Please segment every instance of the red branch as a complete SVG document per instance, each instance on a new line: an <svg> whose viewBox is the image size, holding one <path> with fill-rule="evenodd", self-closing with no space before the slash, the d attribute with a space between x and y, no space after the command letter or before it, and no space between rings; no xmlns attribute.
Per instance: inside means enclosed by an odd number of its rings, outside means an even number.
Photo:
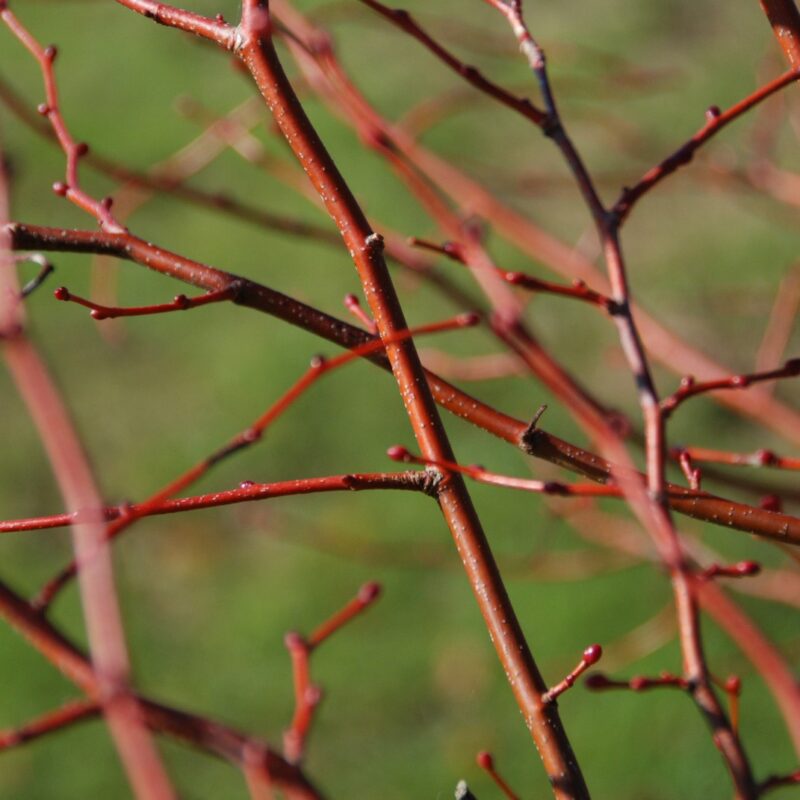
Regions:
<svg viewBox="0 0 800 800"><path fill-rule="evenodd" d="M706 122L693 136L659 164L648 171L634 186L625 188L613 208L613 212L617 217L620 223L627 218L635 204L658 183L691 161L696 151L722 129L771 96L800 78L800 71L795 67L761 87L725 111L721 111L715 107L710 108L706 114Z"/></svg>
<svg viewBox="0 0 800 800"><path fill-rule="evenodd" d="M546 694L544 698L546 702L553 702L562 694L573 686L579 677L588 669L599 661L602 655L602 647L598 644L594 644L586 648L578 665L557 684L550 689Z"/></svg>
<svg viewBox="0 0 800 800"><path fill-rule="evenodd" d="M69 702L57 709L49 712L22 726L6 731L0 731L0 750L4 750L24 744L30 741L65 728L82 721L95 717L102 712L100 705L93 700L84 699Z"/></svg>
<svg viewBox="0 0 800 800"><path fill-rule="evenodd" d="M100 705L129 782L137 797L150 797L156 800L168 800L175 795L154 745L142 722L140 708L129 686L130 668L109 550L105 545L103 520L99 512L99 494L91 469L64 403L47 367L34 346L25 336L23 310L6 225L8 218L8 195L4 156L0 151L0 348L13 381L32 417L66 506L81 515L72 522L72 543L76 561L86 565L79 583L80 597L92 659L97 671L97 689L94 699ZM0 4L0 17L16 34L24 36L28 46L39 47L4 4Z"/></svg>
<svg viewBox="0 0 800 800"><path fill-rule="evenodd" d="M751 453L740 453L697 447L680 447L673 451L677 457L684 453L693 461L716 463L738 466L761 467L766 467L789 470L800 470L800 458L787 457L778 455L768 449L760 449Z"/></svg>
<svg viewBox="0 0 800 800"><path fill-rule="evenodd" d="M361 587L356 596L306 638L295 632L290 632L285 639L286 646L289 651L292 663L295 698L295 711L289 727L284 734L284 754L290 763L299 763L304 755L306 742L314 716L315 711L322 698L322 691L310 681L310 658L312 653L327 639L342 627L362 613L377 600L381 592L380 583L370 582Z"/></svg>
<svg viewBox="0 0 800 800"><path fill-rule="evenodd" d="M151 315L186 310L209 304L236 299L237 287L233 286L208 293L199 297L189 298L185 295L179 294L170 302L156 305L124 308L103 306L72 293L65 287L60 287L54 291L55 298L60 301L72 302L90 309L92 318L98 320L111 319L121 317Z"/></svg>
<svg viewBox="0 0 800 800"><path fill-rule="evenodd" d="M619 487L609 484L567 484L554 481L544 481L516 478L491 472L477 465L464 466L451 461L437 461L416 456L400 445L394 445L387 450L387 454L392 460L407 463L415 463L463 474L478 482L531 492L563 496L599 496L622 497Z"/></svg>
<svg viewBox="0 0 800 800"><path fill-rule="evenodd" d="M727 565L713 564L706 568L700 573L700 577L707 579L719 577L727 577L734 578L749 577L757 575L761 572L761 565L754 561L747 560L731 565Z"/></svg>
<svg viewBox="0 0 800 800"><path fill-rule="evenodd" d="M402 9L393 9L375 0L359 0L368 6L402 30L417 40L437 58L474 87L485 94L522 115L538 126L542 126L546 120L547 114L535 106L529 99L515 96L487 78L476 68L459 60L421 28L410 14Z"/></svg>
<svg viewBox="0 0 800 800"><path fill-rule="evenodd" d="M633 311L627 268L618 232L623 217L614 210L609 213L603 205L583 161L562 123L549 82L544 53L529 31L523 18L522 0L486 0L506 17L523 54L538 80L548 113L547 132L558 146L571 170L593 220L603 250L613 302L612 318L617 328L621 346L636 386L644 427L647 489L650 498L637 497L635 484L623 488L627 499L650 534L670 575L678 620L684 674L681 678L690 689L692 698L712 731L713 739L725 762L739 798L754 798L756 790L750 764L740 741L727 718L711 685L700 632L697 602L692 590L692 574L684 553L684 547L672 521L667 500L665 422L649 361ZM576 403L568 403L575 413Z"/></svg>
<svg viewBox="0 0 800 800"><path fill-rule="evenodd" d="M696 382L692 376L688 376L683 379L678 390L668 397L661 401L662 414L667 417L682 403L689 398L703 393L720 390L738 390L745 389L754 384L766 381L770 381L793 377L800 375L800 357L788 360L783 367L763 372L736 375L726 378L702 382Z"/></svg>
<svg viewBox="0 0 800 800"><path fill-rule="evenodd" d="M686 691L690 690L690 683L685 677L666 672L657 677L635 676L628 680L617 680L609 678L601 673L594 673L586 678L584 682L585 686L593 690L622 689L629 689L635 692L639 692L659 688L676 688Z"/></svg>
<svg viewBox="0 0 800 800"><path fill-rule="evenodd" d="M526 273L515 271L509 271L496 267L495 272L506 282L533 292L541 292L560 296L569 297L598 306L611 314L615 306L611 299L589 288L583 280L575 279L571 286L567 286L540 279ZM455 242L446 242L440 245L421 239L413 237L409 240L412 245L444 255L456 262L467 265L467 260L463 246Z"/></svg>
<svg viewBox="0 0 800 800"><path fill-rule="evenodd" d="M800 784L800 769L787 775L780 776L778 775L770 777L760 784L759 790L761 795L778 788Z"/></svg>
<svg viewBox="0 0 800 800"><path fill-rule="evenodd" d="M392 489L423 492L435 496L436 476L428 472L411 471L399 473L354 473L316 478L307 478L271 483L257 483L243 480L237 488L195 496L164 500L158 504L148 500L144 503L103 508L104 517L108 522L129 515L137 519L153 515L170 514L289 496L337 491L359 491L379 489ZM70 525L76 520L77 512L42 517L0 521L0 533L14 533L35 530L44 530Z"/></svg>
<svg viewBox="0 0 800 800"><path fill-rule="evenodd" d="M38 107L39 114L47 118L66 157L66 168L65 181L54 184L53 189L55 193L66 198L95 217L103 230L115 233L122 233L126 229L119 224L111 213L111 200L98 201L87 194L81 187L78 175L78 165L80 160L88 151L88 146L84 143L74 141L65 123L60 110L58 92L52 65L58 52L54 46L42 47L39 43L19 21L4 1L0 5L0 17L10 30L39 63L45 86L46 102Z"/></svg>
<svg viewBox="0 0 800 800"><path fill-rule="evenodd" d="M513 791L507 781L498 773L492 754L486 751L482 751L477 754L476 759L478 766L486 772L507 800L520 800L519 796Z"/></svg>
<svg viewBox="0 0 800 800"><path fill-rule="evenodd" d="M795 0L760 0L761 5L773 29L774 34L788 61L793 68L800 68L800 13L797 8Z"/></svg>

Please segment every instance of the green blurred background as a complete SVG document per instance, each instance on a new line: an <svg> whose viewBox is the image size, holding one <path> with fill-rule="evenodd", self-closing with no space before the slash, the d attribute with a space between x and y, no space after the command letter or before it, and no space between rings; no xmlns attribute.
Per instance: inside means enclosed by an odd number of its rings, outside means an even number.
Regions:
<svg viewBox="0 0 800 800"><path fill-rule="evenodd" d="M315 653L312 674L327 692L310 741L307 771L333 798L446 798L463 776L481 799L499 796L473 762L478 749L491 749L508 780L527 798L549 796L542 769L494 654L445 527L433 503L417 495L363 493L285 499L141 521L115 546L115 563L138 686L147 694L279 741L292 712L291 676L282 636L290 629L308 632L371 579L386 588L378 605ZM143 498L242 429L302 374L311 355L336 349L264 315L227 305L100 326L79 307L55 302L51 289L62 284L86 296L93 268L88 257L57 255L57 276L29 299L30 329L62 385L109 503ZM551 75L564 116L608 200L700 126L707 106L731 104L784 67L757 2L564 2L529 5L529 22L550 55ZM712 180L702 163L671 180L638 208L624 234L634 290L641 302L695 344L738 371L750 369L780 279L796 257L795 213L744 187ZM11 5L42 42L59 44L57 71L67 123L95 152L144 169L190 142L200 129L179 110L178 98L192 98L221 115L251 94L247 83L214 48L136 16L111 2L19 0ZM669 623L654 625L652 641L627 635L659 614L668 621L669 585L657 568L611 562L606 551L588 544L537 497L477 486L473 494L544 676L554 682L574 665L586 644L600 642L618 675L681 669ZM590 222L555 150L524 121L470 92L414 43L355 2L303 2L295 4L333 31L341 58L371 101L394 120L436 96L466 98L422 137L505 199L569 242L581 242ZM608 798L729 797L729 782L703 722L689 700L672 692L590 694L580 686L561 700L562 714L594 796ZM294 477L389 469L386 446L414 441L392 380L367 364L355 364L324 379L273 426L261 444L223 463L196 487L198 491ZM345 250L264 230L160 196L130 218L132 231L167 248L250 277L342 317L345 292L361 293ZM93 721L0 757L0 796L17 798L129 796L105 727ZM534 330L603 401L637 417L636 397L610 325L591 309L541 296L529 306ZM0 371L0 517L10 518L59 512L62 504L37 437L5 371ZM311 117L371 217L407 236L442 237L382 163L305 91ZM406 2L441 40L507 86L533 94L532 82L499 16L482 2ZM90 228L93 222L49 191L63 173L63 157L0 107L0 142L14 169L13 217L30 222ZM749 663L709 621L705 623L713 671L743 676L742 735L760 777L797 768L779 713ZM14 726L76 695L71 685L6 627L0 627L0 726ZM328 218L229 151L193 180L194 184L330 227ZM784 442L702 399L681 410L670 425L671 441L745 450L766 446L791 454ZM2 578L29 594L70 555L67 532L51 531L3 538ZM230 766L164 741L163 752L183 798L245 798L244 781ZM517 476L559 474L450 416L445 420L460 460ZM549 396L533 379L513 377L465 386L503 410L526 419ZM35 106L43 97L37 66L5 29L0 30L0 75ZM742 597L740 602L796 665L800 649L795 609ZM114 272L122 305L163 302L182 288L133 264ZM757 541L682 519L679 524L727 556L784 564L782 553ZM399 267L394 274L411 323L449 317L453 305ZM420 343L461 357L498 351L490 335L481 329ZM754 120L749 118L714 141L709 153L729 166L746 157ZM77 594L72 588L56 603L55 619L83 642ZM491 249L505 266L549 277L546 271L494 236ZM585 441L564 410L551 403L544 427L577 443ZM193 10L237 18L233 0L195 0ZM779 145L782 165L798 168L797 144L786 124ZM85 185L98 196L114 190L114 184L85 169ZM284 146L268 133L256 130L271 155L289 164ZM657 369L661 392L672 391L678 378ZM777 394L796 405L797 388L784 384ZM441 265L455 281L470 286L457 266Z"/></svg>

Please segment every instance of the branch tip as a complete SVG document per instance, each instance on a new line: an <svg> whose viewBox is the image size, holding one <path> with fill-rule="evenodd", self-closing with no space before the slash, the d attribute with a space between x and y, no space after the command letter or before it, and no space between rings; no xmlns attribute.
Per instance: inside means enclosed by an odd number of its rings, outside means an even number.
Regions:
<svg viewBox="0 0 800 800"><path fill-rule="evenodd" d="M718 577L728 577L732 578L751 577L757 575L761 572L761 566L758 562L750 560L744 560L731 565L725 566L717 564L712 564L700 573L700 577L704 579L712 579Z"/></svg>
<svg viewBox="0 0 800 800"><path fill-rule="evenodd" d="M362 586L357 595L362 607L366 607L377 600L382 592L382 586L379 582L371 581Z"/></svg>
<svg viewBox="0 0 800 800"><path fill-rule="evenodd" d="M565 678L542 695L542 701L545 703L551 703L574 685L579 677L590 667L598 662L602 656L602 647L598 644L592 644L584 650L580 662Z"/></svg>
<svg viewBox="0 0 800 800"><path fill-rule="evenodd" d="M783 502L780 496L776 494L770 494L761 498L759 502L759 507L764 510L774 512L781 513L783 509Z"/></svg>
<svg viewBox="0 0 800 800"><path fill-rule="evenodd" d="M394 461L405 463L412 463L414 459L406 448L400 445L393 445L387 449L387 456Z"/></svg>

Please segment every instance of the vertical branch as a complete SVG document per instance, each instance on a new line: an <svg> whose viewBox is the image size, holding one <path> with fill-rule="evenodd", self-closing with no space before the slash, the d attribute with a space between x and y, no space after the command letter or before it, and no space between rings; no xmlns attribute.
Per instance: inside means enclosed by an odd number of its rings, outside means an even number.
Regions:
<svg viewBox="0 0 800 800"><path fill-rule="evenodd" d="M109 550L106 546L103 506L86 458L58 391L37 351L24 334L24 322L8 234L4 225L8 218L8 203L5 176L0 166L0 276L0 341L7 366L32 417L47 453L67 508L78 515L72 526L74 552L80 565L79 584L90 649L97 676L97 695L131 784L138 798L172 798L174 794L153 743L145 727L138 704L128 689L129 664L115 588Z"/></svg>
<svg viewBox="0 0 800 800"><path fill-rule="evenodd" d="M614 307L611 311L628 365L634 379L645 428L646 473L649 501L646 505L644 521L659 548L660 555L670 574L676 608L685 680L698 707L704 715L732 778L737 798L755 798L758 792L748 760L738 737L713 690L703 648L696 597L693 592L695 577L671 518L666 497L665 463L666 459L665 419L647 357L633 313L630 287L619 235L621 216L602 206L590 176L562 123L549 81L543 52L529 32L523 17L522 0L485 0L506 17L523 54L538 81L548 115L546 130L554 139L571 170L593 220L603 248Z"/></svg>

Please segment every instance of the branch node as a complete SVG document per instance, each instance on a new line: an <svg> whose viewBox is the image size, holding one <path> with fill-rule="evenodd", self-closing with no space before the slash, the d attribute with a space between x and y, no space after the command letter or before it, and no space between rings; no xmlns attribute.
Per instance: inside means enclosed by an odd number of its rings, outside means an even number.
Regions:
<svg viewBox="0 0 800 800"><path fill-rule="evenodd" d="M365 247L371 254L377 254L383 251L384 247L384 239L382 235L376 232L371 232L365 239Z"/></svg>
<svg viewBox="0 0 800 800"><path fill-rule="evenodd" d="M420 488L423 493L435 499L439 496L441 487L444 477L443 473L438 468L428 465L425 469L420 471Z"/></svg>

